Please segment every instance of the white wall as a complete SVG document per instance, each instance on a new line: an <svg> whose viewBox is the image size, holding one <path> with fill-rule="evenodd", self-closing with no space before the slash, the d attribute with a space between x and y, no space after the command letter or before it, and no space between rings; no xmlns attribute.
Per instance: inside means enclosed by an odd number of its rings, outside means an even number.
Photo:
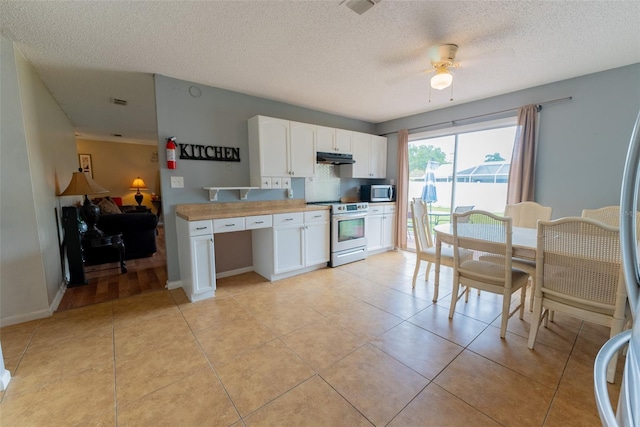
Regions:
<svg viewBox="0 0 640 427"><path fill-rule="evenodd" d="M62 294L60 290L62 278L55 213L58 203L56 195L60 188L66 187L77 162L73 127L31 67L8 39L2 37L0 53L1 74L0 161L0 324L7 325L50 315Z"/></svg>
<svg viewBox="0 0 640 427"><path fill-rule="evenodd" d="M632 129L640 107L640 63L624 67L584 76L439 110L376 124L376 134L390 134L388 148L389 153L388 178L397 177L397 130L408 129L495 112L566 97L574 97L571 101L544 106L540 113L539 141L536 170L535 200L543 204L553 207L553 218L581 214L582 209L619 204L622 172Z"/></svg>

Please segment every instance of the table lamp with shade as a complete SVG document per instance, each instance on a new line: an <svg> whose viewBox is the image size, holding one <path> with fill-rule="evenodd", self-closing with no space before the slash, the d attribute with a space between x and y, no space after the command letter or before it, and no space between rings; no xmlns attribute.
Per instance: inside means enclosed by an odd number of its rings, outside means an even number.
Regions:
<svg viewBox="0 0 640 427"><path fill-rule="evenodd" d="M83 204L79 209L80 216L86 223L88 228L85 234L85 238L92 239L97 238L101 238L103 234L96 226L100 211L99 207L92 203L88 198L88 194L97 194L108 193L109 191L97 183L86 173L79 167L79 171L73 173L70 183L63 192L58 195L63 196L85 195L85 199Z"/></svg>
<svg viewBox="0 0 640 427"><path fill-rule="evenodd" d="M133 181L130 187L130 190L137 190L136 194L134 196L135 199L138 204L139 208L140 207L143 199L143 195L140 192L141 188L143 190L148 190L145 183L144 182L140 177L136 177Z"/></svg>

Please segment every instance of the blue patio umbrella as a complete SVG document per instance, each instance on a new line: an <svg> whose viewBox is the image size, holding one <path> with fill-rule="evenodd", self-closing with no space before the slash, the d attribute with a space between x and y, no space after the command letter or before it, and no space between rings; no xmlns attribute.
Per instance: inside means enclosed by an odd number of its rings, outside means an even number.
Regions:
<svg viewBox="0 0 640 427"><path fill-rule="evenodd" d="M435 174L434 172L437 167L437 162L429 161L426 167L424 181L424 185L421 199L427 203L431 206L431 202L432 203L437 201L437 191L435 183Z"/></svg>

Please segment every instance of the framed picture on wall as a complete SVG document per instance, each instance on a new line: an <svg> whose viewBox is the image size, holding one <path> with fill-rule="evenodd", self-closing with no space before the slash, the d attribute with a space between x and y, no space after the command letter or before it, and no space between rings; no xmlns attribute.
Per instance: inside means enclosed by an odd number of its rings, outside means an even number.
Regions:
<svg viewBox="0 0 640 427"><path fill-rule="evenodd" d="M83 172L88 173L91 178L93 178L91 155L89 154L79 154L79 162Z"/></svg>

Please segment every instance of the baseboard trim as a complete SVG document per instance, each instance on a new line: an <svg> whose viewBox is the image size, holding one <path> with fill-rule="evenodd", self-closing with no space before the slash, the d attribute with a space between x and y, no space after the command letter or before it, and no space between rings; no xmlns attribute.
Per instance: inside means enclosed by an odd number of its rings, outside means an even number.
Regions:
<svg viewBox="0 0 640 427"><path fill-rule="evenodd" d="M171 290L177 289L182 287L181 279L176 281L167 281L166 284L166 289Z"/></svg>
<svg viewBox="0 0 640 427"><path fill-rule="evenodd" d="M3 327L26 322L30 321L44 318L51 317L52 313L50 308L46 308L46 309L29 313L18 315L0 319L0 327Z"/></svg>
<svg viewBox="0 0 640 427"><path fill-rule="evenodd" d="M2 391L6 390L9 383L11 379L11 375L9 371L5 369L4 370L4 371L0 377L0 391Z"/></svg>
<svg viewBox="0 0 640 427"><path fill-rule="evenodd" d="M254 270L253 266L247 266L249 267L244 267L239 269L231 270L223 272L216 273L216 278L223 278L237 275L249 272L254 271Z"/></svg>
<svg viewBox="0 0 640 427"><path fill-rule="evenodd" d="M59 286L59 288L55 298L50 306L51 313L54 313L57 309L66 291L67 287L67 284L64 280Z"/></svg>

